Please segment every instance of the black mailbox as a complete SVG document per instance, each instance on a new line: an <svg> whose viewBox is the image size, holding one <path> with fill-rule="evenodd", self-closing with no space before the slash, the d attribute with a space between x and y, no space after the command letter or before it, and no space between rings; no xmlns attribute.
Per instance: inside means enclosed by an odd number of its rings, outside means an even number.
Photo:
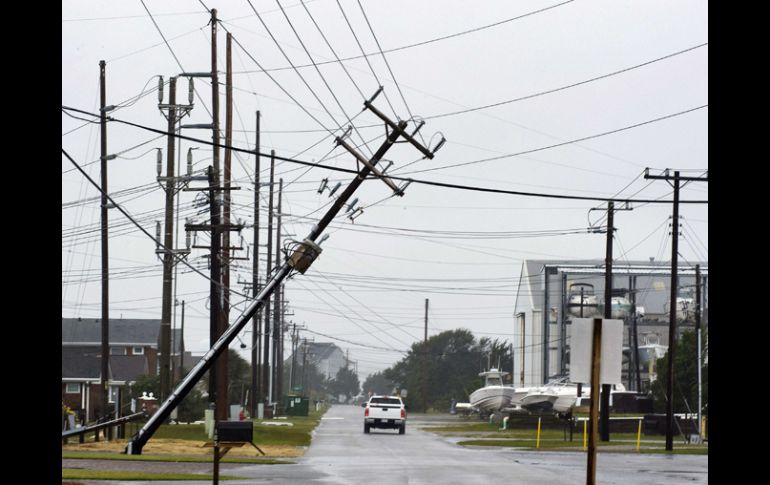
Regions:
<svg viewBox="0 0 770 485"><path fill-rule="evenodd" d="M253 436L253 421L219 421L216 423L217 439L220 441L247 442L252 442Z"/></svg>

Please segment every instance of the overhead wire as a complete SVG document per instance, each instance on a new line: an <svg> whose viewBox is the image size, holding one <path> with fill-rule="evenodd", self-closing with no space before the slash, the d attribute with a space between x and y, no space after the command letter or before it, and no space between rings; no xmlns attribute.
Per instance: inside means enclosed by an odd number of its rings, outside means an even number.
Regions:
<svg viewBox="0 0 770 485"><path fill-rule="evenodd" d="M279 0L276 1L292 31L302 47L302 48L310 60L323 83L342 112L346 120L351 118L329 84L324 75L323 75L299 34L285 11ZM364 141L364 145L371 155L373 153L366 142L365 139L355 125L351 125L358 136ZM366 98L362 95L364 99Z"/></svg>
<svg viewBox="0 0 770 485"><path fill-rule="evenodd" d="M540 193L506 190L457 184L453 184L389 175L392 180L411 181L415 183L440 187L491 193L561 199L607 201L614 200L606 197L593 197ZM352 170L313 163L286 157L275 156L276 160L280 160L337 171L354 174L359 172ZM119 123L162 134L168 133L135 123L110 117L109 120ZM615 202L654 203L671 203L668 201L663 201L656 199L620 199ZM183 139L213 146L213 142L186 136L173 134ZM549 146L518 153L508 154L509 157L564 145L571 142L566 142L558 145ZM594 138L608 134L632 128L633 127L625 127L620 129L590 136L582 139ZM680 200L681 204L695 203L700 204L708 203L708 200ZM62 106L62 109L94 115L75 108ZM229 147L231 149L253 154L255 151L236 147ZM463 164L475 163L488 160L477 160ZM650 123L659 120L652 120L637 125ZM269 157L269 154L260 153L260 156ZM685 112L681 112L667 117L679 115ZM228 147L219 143L217 147ZM701 108L695 108L687 111L692 111Z"/></svg>
<svg viewBox="0 0 770 485"><path fill-rule="evenodd" d="M378 85L383 87L383 83L381 82L369 60L369 58L366 54L360 41L352 26L352 25L339 0L335 0L338 7L361 52L368 66ZM383 94L392 112L397 116L397 112L394 107L387 94L384 90Z"/></svg>
<svg viewBox="0 0 770 485"><path fill-rule="evenodd" d="M356 0L374 40L389 72L394 83L405 106L409 115L410 119L414 120L415 118L405 98L402 90L388 61L365 11L363 6L359 0ZM424 146L425 142L422 133L417 132Z"/></svg>

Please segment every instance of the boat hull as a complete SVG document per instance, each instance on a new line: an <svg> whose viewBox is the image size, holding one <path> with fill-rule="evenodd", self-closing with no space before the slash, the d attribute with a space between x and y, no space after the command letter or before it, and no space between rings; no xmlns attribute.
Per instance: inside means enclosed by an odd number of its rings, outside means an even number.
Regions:
<svg viewBox="0 0 770 485"><path fill-rule="evenodd" d="M488 386L475 390L470 396L469 400L472 405L482 411L495 411L510 405L514 391L514 387L500 386Z"/></svg>

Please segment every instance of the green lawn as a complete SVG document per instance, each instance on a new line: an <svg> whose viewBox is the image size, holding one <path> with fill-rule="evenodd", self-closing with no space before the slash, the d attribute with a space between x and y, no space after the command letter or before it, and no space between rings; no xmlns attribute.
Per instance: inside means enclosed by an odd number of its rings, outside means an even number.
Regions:
<svg viewBox="0 0 770 485"><path fill-rule="evenodd" d="M256 445L262 445L309 446L311 439L310 433L318 424L322 415L329 408L323 408L318 411L310 411L309 416L289 416L285 419L275 420L255 420L253 440ZM163 425L154 433L153 438L159 438L205 441L209 440L204 431L204 424L190 425L182 424L178 425ZM285 422L292 423L292 426L283 426L261 425L262 421Z"/></svg>

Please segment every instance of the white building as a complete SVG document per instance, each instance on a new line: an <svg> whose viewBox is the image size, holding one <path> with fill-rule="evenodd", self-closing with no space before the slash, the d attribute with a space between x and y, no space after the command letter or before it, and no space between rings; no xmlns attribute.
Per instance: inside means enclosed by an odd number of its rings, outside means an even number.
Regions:
<svg viewBox="0 0 770 485"><path fill-rule="evenodd" d="M583 302L584 317L603 316L605 270L603 260L564 261L554 260L527 260L522 266L515 308L514 339L514 363L513 382L515 386L536 386L547 382L551 377L569 374L569 328L572 318L580 315L579 302ZM649 262L613 262L613 298L625 298L636 307L637 312L627 311L624 328L624 346L626 357L631 355L633 327L636 323L640 355L640 374L643 384L651 378L643 346L668 345L671 268L670 262ZM683 264L679 263L678 274L679 297L695 298L695 263ZM706 328L708 320L708 263L699 263L701 267L702 327ZM685 300L684 307L678 313L677 336L683 328L694 328L694 309L687 306L689 300ZM623 377L628 389L636 389L635 382L628 382L629 370L628 360L624 359ZM592 291L596 299L587 298ZM636 381L632 366L632 381ZM583 299L578 293L583 288Z"/></svg>

